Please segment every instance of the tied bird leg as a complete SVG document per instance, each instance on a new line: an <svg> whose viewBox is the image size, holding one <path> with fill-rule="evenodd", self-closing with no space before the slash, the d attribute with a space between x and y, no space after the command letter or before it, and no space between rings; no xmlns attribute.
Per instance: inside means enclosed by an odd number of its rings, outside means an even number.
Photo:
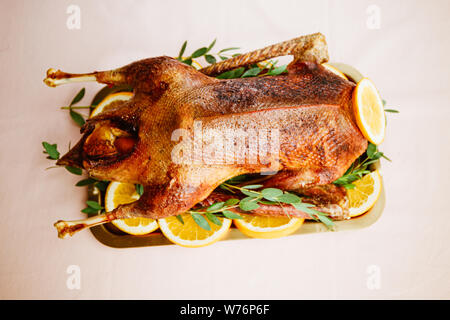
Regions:
<svg viewBox="0 0 450 320"><path fill-rule="evenodd" d="M293 55L294 57L294 61L313 62L320 64L328 61L329 57L328 55L327 46L324 35L320 33L316 33L310 35L302 36L294 39L269 46L265 48L254 51L234 57L199 70L201 73L208 75L213 76L232 69L243 67L269 59L282 56Z"/></svg>

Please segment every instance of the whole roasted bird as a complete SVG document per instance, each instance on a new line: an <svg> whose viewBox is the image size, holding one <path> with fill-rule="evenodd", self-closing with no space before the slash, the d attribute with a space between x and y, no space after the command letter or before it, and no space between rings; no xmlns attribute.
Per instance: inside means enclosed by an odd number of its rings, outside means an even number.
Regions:
<svg viewBox="0 0 450 320"><path fill-rule="evenodd" d="M309 197L317 210L327 212L335 219L345 218L347 214L345 191L331 183L344 174L348 167L367 149L367 141L358 128L352 110L352 94L354 84L325 69L321 64L329 59L324 35L318 33L301 37L233 58L200 70L196 69L167 56L145 59L114 70L84 74L70 74L49 68L44 82L50 86L77 81L95 81L111 85L129 84L134 90L133 98L88 120L81 130L82 139L56 163L86 169L90 176L104 180L143 184L145 192L137 202L120 206L113 211L83 220L55 222L60 238L80 230L120 218L145 217L156 219L180 214L199 204L205 205L228 197L214 190L224 181L241 174L263 174L264 186L292 190ZM239 67L246 66L275 57L292 54L295 58L288 66L286 75L221 80L210 76ZM278 206L262 205L253 214L305 216L303 212L293 208L280 210Z"/></svg>

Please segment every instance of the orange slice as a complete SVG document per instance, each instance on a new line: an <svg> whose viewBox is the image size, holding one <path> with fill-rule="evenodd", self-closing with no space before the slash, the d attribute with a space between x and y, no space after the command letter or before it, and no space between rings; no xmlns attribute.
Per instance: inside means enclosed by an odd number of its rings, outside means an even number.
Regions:
<svg viewBox="0 0 450 320"><path fill-rule="evenodd" d="M111 94L106 96L97 106L92 112L90 116L90 118L94 117L102 112L107 110L113 107L117 102L122 101L126 101L131 99L133 95L133 93L129 92L116 92L118 93Z"/></svg>

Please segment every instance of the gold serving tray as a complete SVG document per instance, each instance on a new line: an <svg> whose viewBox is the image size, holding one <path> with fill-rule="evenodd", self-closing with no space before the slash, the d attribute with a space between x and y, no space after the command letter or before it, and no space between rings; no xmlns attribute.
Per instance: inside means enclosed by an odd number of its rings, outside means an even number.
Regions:
<svg viewBox="0 0 450 320"><path fill-rule="evenodd" d="M110 223L102 225L96 226L90 229L95 238L103 244L110 247L117 248L143 247L152 246L171 245L172 243L162 234L159 229L147 235L137 236L130 235L123 232ZM375 205L369 211L362 215L348 220L338 221L334 221L335 225L334 232L359 229L365 228L373 224L380 218L385 206L385 191L383 182L380 196ZM307 234L325 232L331 232L322 223L313 221L305 221L301 228L296 232L288 237ZM341 71L349 77L352 81L356 83L363 78L362 74L357 70L351 66L341 63L328 63ZM241 239L252 239L241 233L233 224L226 237L222 241ZM92 186L88 186L88 199L103 203L103 194ZM94 99L93 104L97 104L105 96L111 92L110 88L105 88L98 93ZM372 165L372 169L379 169L380 165L379 161ZM114 92L130 88L115 88Z"/></svg>

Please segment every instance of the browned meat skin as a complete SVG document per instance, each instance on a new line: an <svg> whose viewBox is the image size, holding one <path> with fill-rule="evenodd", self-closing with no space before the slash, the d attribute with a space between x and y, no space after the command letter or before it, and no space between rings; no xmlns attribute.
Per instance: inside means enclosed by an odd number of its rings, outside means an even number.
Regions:
<svg viewBox="0 0 450 320"><path fill-rule="evenodd" d="M112 219L138 217L161 218L182 213L208 197L219 184L235 175L272 170L282 171L272 179L286 180L287 172L294 172L295 179L283 182L288 186L302 187L328 184L340 177L357 157L366 150L367 143L356 125L351 108L351 96L354 85L313 62L302 62L295 60L289 66L287 75L268 77L226 80L211 78L176 60L168 57L157 57L136 62L116 70L92 73L85 76L107 84L128 84L134 88L134 98L89 120L82 129L83 137L72 150L58 161L59 165L74 165L86 169L90 175L99 179L142 184L146 190L138 202L120 206L100 222L98 217L95 223L103 223ZM196 123L201 123L203 134L212 130L223 135L229 130L248 132L252 131L279 130L279 161L267 165L259 154L253 162L240 162L241 154L236 153L225 163L221 163L220 153L205 151L200 162L175 163L171 154L181 141L172 137L176 130L183 129L191 135L195 134ZM63 78L72 77L68 74L50 69L45 83L54 85ZM199 145L203 150L217 150L217 143L213 133ZM127 148L120 148L116 140L126 138Z"/></svg>

